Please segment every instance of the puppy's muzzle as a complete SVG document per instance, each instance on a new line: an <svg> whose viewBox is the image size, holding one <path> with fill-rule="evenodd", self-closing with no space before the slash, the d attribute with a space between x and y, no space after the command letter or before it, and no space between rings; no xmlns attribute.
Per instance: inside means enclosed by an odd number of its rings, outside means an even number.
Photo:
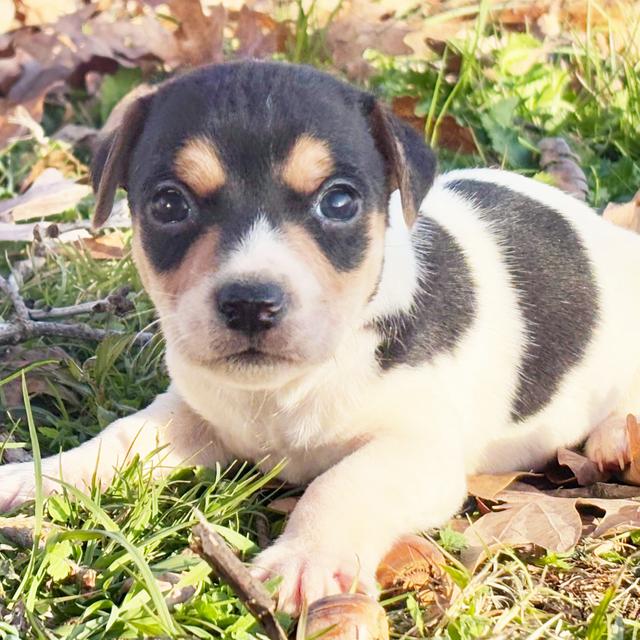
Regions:
<svg viewBox="0 0 640 640"><path fill-rule="evenodd" d="M222 321L229 329L240 332L248 336L253 336L269 330L276 326L284 315L286 304L286 296L281 287L273 283L249 282L232 282L221 287L215 294L215 301L218 313Z"/></svg>

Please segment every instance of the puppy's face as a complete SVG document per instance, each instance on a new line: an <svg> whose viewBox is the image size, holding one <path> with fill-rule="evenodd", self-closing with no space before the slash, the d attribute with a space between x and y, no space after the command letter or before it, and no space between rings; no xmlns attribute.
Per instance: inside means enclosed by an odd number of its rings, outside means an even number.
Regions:
<svg viewBox="0 0 640 640"><path fill-rule="evenodd" d="M205 68L164 85L147 101L143 113L122 126L132 128L125 143L112 140L110 153L128 154L122 180L127 188L134 221L134 256L144 283L158 309L169 347L182 357L205 366L231 384L252 388L278 385L331 357L340 341L363 324L364 310L375 293L382 267L388 198L395 182L401 184L390 164L397 149L389 131L376 132L374 106L367 95L311 69L274 64L247 63ZM107 171L98 166L100 188Z"/></svg>

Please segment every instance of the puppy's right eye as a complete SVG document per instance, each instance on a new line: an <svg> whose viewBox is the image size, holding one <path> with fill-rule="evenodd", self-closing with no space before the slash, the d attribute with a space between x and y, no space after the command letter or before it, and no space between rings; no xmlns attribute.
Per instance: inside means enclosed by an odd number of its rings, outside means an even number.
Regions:
<svg viewBox="0 0 640 640"><path fill-rule="evenodd" d="M150 203L150 214L156 222L165 225L175 224L183 222L188 219L191 212L191 207L185 196L178 189L171 187L162 187L153 196Z"/></svg>

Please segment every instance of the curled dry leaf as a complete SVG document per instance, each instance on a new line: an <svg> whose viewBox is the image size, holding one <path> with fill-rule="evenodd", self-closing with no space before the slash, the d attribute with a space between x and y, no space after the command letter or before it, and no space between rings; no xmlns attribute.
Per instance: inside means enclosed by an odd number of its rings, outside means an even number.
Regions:
<svg viewBox="0 0 640 640"><path fill-rule="evenodd" d="M418 601L426 608L428 619L442 616L458 592L456 585L445 570L446 560L441 551L432 543L420 536L409 535L402 537L384 557L377 569L376 578L382 589L391 593L415 592Z"/></svg>
<svg viewBox="0 0 640 640"><path fill-rule="evenodd" d="M579 158L569 147L564 138L544 138L539 142L540 158L540 166L543 171L552 178L556 186L577 198L584 201L588 193L588 187L586 177L579 164Z"/></svg>
<svg viewBox="0 0 640 640"><path fill-rule="evenodd" d="M534 477L538 474L522 471L517 471L501 474L478 474L467 477L467 490L470 495L488 500L494 500L498 494L508 487L519 478L526 477Z"/></svg>
<svg viewBox="0 0 640 640"><path fill-rule="evenodd" d="M609 203L603 212L603 218L617 225L640 234L640 190L635 195L632 200L626 203Z"/></svg>
<svg viewBox="0 0 640 640"><path fill-rule="evenodd" d="M623 480L627 483L640 486L640 426L637 419L633 414L628 414L626 421L627 438L631 462L629 466L622 475Z"/></svg>
<svg viewBox="0 0 640 640"><path fill-rule="evenodd" d="M77 205L79 201L91 192L91 188L87 185L82 185L72 180L67 179L58 169L48 168L42 172L25 193L0 203L0 215L10 213L13 222L37 218L41 218L60 213Z"/></svg>
<svg viewBox="0 0 640 640"><path fill-rule="evenodd" d="M559 464L569 467L580 485L585 486L604 481L609 478L609 474L602 472L595 463L585 456L572 450L561 448L557 452L557 459Z"/></svg>
<svg viewBox="0 0 640 640"><path fill-rule="evenodd" d="M373 599L361 594L341 594L326 597L312 603L309 608L302 637L307 638L321 638L325 640L388 640L389 636L388 624L385 612L381 605Z"/></svg>

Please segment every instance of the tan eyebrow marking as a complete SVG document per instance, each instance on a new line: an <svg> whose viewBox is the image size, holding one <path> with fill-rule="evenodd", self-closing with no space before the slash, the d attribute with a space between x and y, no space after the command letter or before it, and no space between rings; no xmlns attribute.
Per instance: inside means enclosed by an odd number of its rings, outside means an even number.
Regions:
<svg viewBox="0 0 640 640"><path fill-rule="evenodd" d="M213 142L203 136L190 138L180 149L174 160L174 171L177 177L195 192L198 196L204 196L217 190L225 183L226 177L224 167Z"/></svg>
<svg viewBox="0 0 640 640"><path fill-rule="evenodd" d="M305 194L311 193L317 189L325 179L329 177L334 170L334 163L332 155L327 143L307 134L303 134L295 142L281 168L281 176L286 185L298 192Z"/></svg>

